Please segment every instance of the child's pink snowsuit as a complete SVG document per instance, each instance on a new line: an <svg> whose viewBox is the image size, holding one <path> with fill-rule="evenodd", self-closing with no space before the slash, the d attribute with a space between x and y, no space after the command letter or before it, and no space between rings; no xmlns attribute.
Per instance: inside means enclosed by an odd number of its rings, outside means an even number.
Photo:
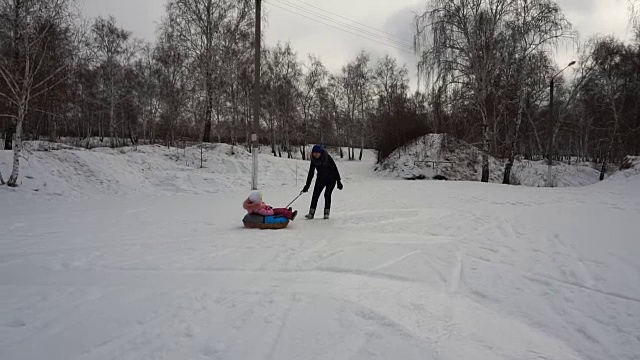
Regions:
<svg viewBox="0 0 640 360"><path fill-rule="evenodd" d="M274 208L270 206L263 202L259 202L253 203L247 198L243 203L243 208L249 213L257 214L265 216L281 215L285 217L291 221L293 214L289 209L283 208Z"/></svg>

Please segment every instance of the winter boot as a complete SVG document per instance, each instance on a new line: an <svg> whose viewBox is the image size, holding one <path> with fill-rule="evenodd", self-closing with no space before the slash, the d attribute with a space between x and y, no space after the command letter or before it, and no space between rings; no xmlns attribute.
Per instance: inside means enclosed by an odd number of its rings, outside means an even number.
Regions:
<svg viewBox="0 0 640 360"><path fill-rule="evenodd" d="M291 221L295 220L296 217L298 213L297 209L296 211L293 211L291 219Z"/></svg>
<svg viewBox="0 0 640 360"><path fill-rule="evenodd" d="M314 218L315 212L315 208L314 210L313 208L309 210L309 214L305 215L305 218L310 220Z"/></svg>
<svg viewBox="0 0 640 360"><path fill-rule="evenodd" d="M330 209L325 209L324 212L324 217L325 221L327 219L329 219L330 215Z"/></svg>

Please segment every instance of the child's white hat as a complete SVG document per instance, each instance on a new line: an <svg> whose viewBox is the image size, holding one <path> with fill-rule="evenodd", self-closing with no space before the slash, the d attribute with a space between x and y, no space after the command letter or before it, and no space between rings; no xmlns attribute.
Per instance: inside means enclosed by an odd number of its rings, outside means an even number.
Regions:
<svg viewBox="0 0 640 360"><path fill-rule="evenodd" d="M262 195L260 192L254 191L256 192L251 193L249 197L249 201L250 201L253 203L261 202L262 200Z"/></svg>

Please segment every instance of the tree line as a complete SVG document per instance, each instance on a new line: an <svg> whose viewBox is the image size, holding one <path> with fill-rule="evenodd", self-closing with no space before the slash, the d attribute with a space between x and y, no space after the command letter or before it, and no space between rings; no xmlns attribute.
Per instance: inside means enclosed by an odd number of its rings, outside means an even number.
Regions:
<svg viewBox="0 0 640 360"><path fill-rule="evenodd" d="M553 50L563 41L576 39L576 34L556 3L550 0L428 0L426 11L415 18L415 48L424 91L410 91L408 68L389 55L378 59L363 51L335 73L330 73L317 55L299 56L289 43L262 46L260 140L277 156L308 158L305 145L315 143L338 146L342 157L361 158L364 147L377 148L379 161L410 140L430 132L445 132L481 147L485 155L482 180L488 180L488 155L508 158L504 176L507 184L515 157L589 160L604 165L615 162L628 153L639 153L640 33L636 25L635 41L629 44L611 37L598 37L579 45L581 55L576 66L554 77L561 70L553 59ZM84 20L76 12L73 0L0 0L0 128L6 149L14 150L14 166L8 184L16 186L23 139L58 140L61 136L77 139L77 145L90 146L90 138L98 137L109 146L158 143L173 147L184 141L203 142L224 142L248 147L252 120L254 66L253 59L255 0L169 0L154 42L143 42L118 25L113 17ZM554 107L548 92L550 78L555 77Z"/></svg>
<svg viewBox="0 0 640 360"><path fill-rule="evenodd" d="M184 141L225 142L247 146L251 127L254 70L253 57L255 6L254 0L171 0L166 3L166 13L157 30L157 39L152 43L146 43L135 38L112 17L85 21L73 12L72 0L0 0L0 73L3 84L0 90L0 126L6 149L14 149L15 161L14 174L18 172L22 140L42 139L56 141L63 136L77 139L76 145L90 146L92 137L98 137L107 145L115 147L132 144L161 143L171 147ZM319 142L341 146L341 156L361 157L363 148L375 145L381 114L418 112L423 108L424 96L409 94L408 69L389 56L378 60L363 52L335 74L329 72L317 56L300 57L287 42L272 47L262 46L261 143L270 145L273 155L293 157L297 151L306 159L305 145ZM17 177L11 176L8 183L15 186Z"/></svg>
<svg viewBox="0 0 640 360"><path fill-rule="evenodd" d="M602 165L601 180L609 163L617 163L627 154L640 153L640 29L636 18L637 1L629 1L635 38L632 42L625 42L612 36L598 36L578 44L578 35L554 0L430 0L425 12L416 18L416 49L420 58L419 71L428 90L429 106L436 131L448 132L480 146L483 152L482 181L489 181L488 155L493 155L507 159L503 182L508 184L515 156L520 155L530 159L589 161ZM580 56L568 64L556 64L553 57L556 48L569 44L577 47Z"/></svg>

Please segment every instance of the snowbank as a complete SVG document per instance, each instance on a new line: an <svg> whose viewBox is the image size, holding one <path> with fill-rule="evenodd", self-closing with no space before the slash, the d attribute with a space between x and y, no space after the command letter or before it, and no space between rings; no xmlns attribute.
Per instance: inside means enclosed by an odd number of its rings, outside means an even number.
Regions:
<svg viewBox="0 0 640 360"><path fill-rule="evenodd" d="M114 149L108 148L95 148L91 150L70 147L65 145L39 142L27 145L28 151L21 163L20 188L10 189L3 187L2 191L42 193L46 195L74 198L113 195L124 195L132 193L144 193L157 195L183 193L212 193L234 188L250 188L252 159L250 154L242 148L221 144L207 145L203 148L201 169L200 149L196 147L181 149L152 145ZM299 187L306 171L305 164L299 161L275 158L268 156L261 156L259 164L259 182L264 186L295 186L297 181ZM12 155L12 151L1 151L0 156L0 168L8 177ZM53 150L43 151L49 148Z"/></svg>
<svg viewBox="0 0 640 360"><path fill-rule="evenodd" d="M640 156L626 156L623 162L621 171L616 174L612 179L621 178L626 178L640 174Z"/></svg>
<svg viewBox="0 0 640 360"><path fill-rule="evenodd" d="M471 181L479 181L482 173L482 152L476 147L444 134L429 134L395 151L381 164L377 167L378 171L387 172L401 178L409 179L432 178L436 175L442 175L450 180ZM586 164L571 165L555 162L551 172L554 185L560 187L589 185L599 181L599 172ZM512 170L512 183L535 187L545 186L548 176L548 167L545 161L533 161L517 159ZM489 156L490 172L490 182L501 183L503 179L504 168L506 161Z"/></svg>
<svg viewBox="0 0 640 360"><path fill-rule="evenodd" d="M0 193L28 193L40 197L90 198L114 195L121 196L136 193L155 195L167 195L184 193L197 194L214 193L236 189L251 189L252 155L242 147L223 144L204 144L202 154L202 169L200 147L172 148L156 145L117 148L99 147L89 150L58 143L42 141L25 142L24 159L21 160L20 187L14 189L1 186ZM273 157L268 147L263 147L260 155L258 181L261 189L284 187L302 188L306 179L309 161ZM376 155L371 151L365 150L360 173L344 173L343 177L348 181L354 177L371 175L370 166ZM0 155L0 170L6 180L10 174L13 152L1 150ZM339 158L336 149L330 149L339 165L348 161ZM298 150L294 155L300 157Z"/></svg>
<svg viewBox="0 0 640 360"><path fill-rule="evenodd" d="M34 150L47 151L51 150L83 148L84 149L111 148L109 137L100 138L100 137L81 138L73 137L59 137L55 143L48 140L33 140L24 142ZM176 140L177 147L181 148L188 147L198 147L200 143L195 141ZM368 161L376 159L375 151L368 149L364 149L363 154L363 161ZM296 159L302 159L301 149L300 146L292 146L291 151L291 158ZM271 145L261 145L258 149L259 154L273 155ZM129 139L117 139L117 143L123 146L133 147L134 146ZM337 158L339 157L339 148L331 146L327 148L332 155ZM305 148L306 153L310 155L312 147L316 144L307 144ZM347 157L347 148L343 146L344 156ZM281 151L283 157L289 156L285 151ZM144 144L142 140L140 146L152 145L150 144ZM356 149L356 156L359 156L359 149Z"/></svg>
<svg viewBox="0 0 640 360"><path fill-rule="evenodd" d="M623 163L625 168L615 173L606 179L601 184L601 186L611 191L611 190L626 193L640 189L640 156L627 156Z"/></svg>

